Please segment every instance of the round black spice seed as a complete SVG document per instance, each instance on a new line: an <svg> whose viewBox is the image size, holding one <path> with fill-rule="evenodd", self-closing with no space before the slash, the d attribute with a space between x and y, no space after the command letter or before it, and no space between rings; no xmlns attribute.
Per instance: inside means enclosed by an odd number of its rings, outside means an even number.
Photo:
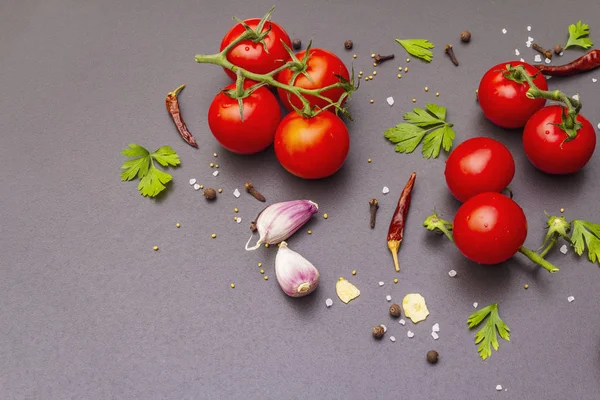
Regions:
<svg viewBox="0 0 600 400"><path fill-rule="evenodd" d="M389 309L389 312L392 317L400 317L401 313L401 310L399 305L397 304L392 304Z"/></svg>
<svg viewBox="0 0 600 400"><path fill-rule="evenodd" d="M377 339L381 339L384 335L385 332L383 327L380 325L373 327L372 329L372 333L373 337Z"/></svg>
<svg viewBox="0 0 600 400"><path fill-rule="evenodd" d="M460 36L461 36L461 41L466 43L470 41L471 37L471 33L468 31L463 31Z"/></svg>
<svg viewBox="0 0 600 400"><path fill-rule="evenodd" d="M292 42L292 46L294 50L298 50L300 49L302 44L300 39L294 39Z"/></svg>
<svg viewBox="0 0 600 400"><path fill-rule="evenodd" d="M555 54L560 55L560 54L563 50L563 47L559 44L558 44L554 46L554 50Z"/></svg>
<svg viewBox="0 0 600 400"><path fill-rule="evenodd" d="M434 350L430 350L427 354L427 361L432 364L436 364L437 363L439 358L439 354L438 352Z"/></svg>
<svg viewBox="0 0 600 400"><path fill-rule="evenodd" d="M216 197L216 193L215 189L211 188L207 188L205 189L204 190L204 195L207 200L214 200Z"/></svg>
<svg viewBox="0 0 600 400"><path fill-rule="evenodd" d="M348 50L352 49L353 47L353 42L350 40L346 40L344 43L344 47Z"/></svg>

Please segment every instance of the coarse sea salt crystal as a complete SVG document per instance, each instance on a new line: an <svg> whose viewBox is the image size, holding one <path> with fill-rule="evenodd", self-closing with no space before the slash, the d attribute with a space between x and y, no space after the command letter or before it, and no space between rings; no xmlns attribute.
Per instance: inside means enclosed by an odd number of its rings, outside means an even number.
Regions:
<svg viewBox="0 0 600 400"><path fill-rule="evenodd" d="M394 104L394 100L393 97L389 96L391 97L389 97L386 99L387 103L391 106Z"/></svg>
<svg viewBox="0 0 600 400"><path fill-rule="evenodd" d="M595 83L599 80L596 78L592 78L592 82Z"/></svg>
<svg viewBox="0 0 600 400"><path fill-rule="evenodd" d="M432 326L432 331L434 332L438 332L440 331L439 324L440 323L437 323Z"/></svg>
<svg viewBox="0 0 600 400"><path fill-rule="evenodd" d="M567 299L569 303L574 301L575 300L574 296L569 296Z"/></svg>
<svg viewBox="0 0 600 400"><path fill-rule="evenodd" d="M564 52L560 52L559 55L559 56L563 56Z"/></svg>
<svg viewBox="0 0 600 400"><path fill-rule="evenodd" d="M476 302L474 302L473 305L474 308L477 308L478 307L478 303Z"/></svg>
<svg viewBox="0 0 600 400"><path fill-rule="evenodd" d="M397 339L393 336L390 336L390 340L393 342L397 341L395 340Z"/></svg>
<svg viewBox="0 0 600 400"><path fill-rule="evenodd" d="M384 331L384 334L387 330L387 327L385 325L381 324L382 327Z"/></svg>
<svg viewBox="0 0 600 400"><path fill-rule="evenodd" d="M406 322L404 319L400 319L399 321L399 325L400 324L404 326Z"/></svg>
<svg viewBox="0 0 600 400"><path fill-rule="evenodd" d="M437 332L431 332L431 336L432 336L434 340L438 340L439 338L439 336Z"/></svg>
<svg viewBox="0 0 600 400"><path fill-rule="evenodd" d="M502 30L503 35L504 34L508 33L507 32L507 31L504 27Z"/></svg>
<svg viewBox="0 0 600 400"><path fill-rule="evenodd" d="M216 177L217 175L218 177L219 172L220 171L214 171L212 175Z"/></svg>
<svg viewBox="0 0 600 400"><path fill-rule="evenodd" d="M528 37L528 42L533 42L534 40L534 38L529 36Z"/></svg>
<svg viewBox="0 0 600 400"><path fill-rule="evenodd" d="M448 273L449 276L451 277L455 277L457 274L458 273L454 270L450 270Z"/></svg>
<svg viewBox="0 0 600 400"><path fill-rule="evenodd" d="M326 302L326 307L328 307L328 308L332 306L333 304L333 300L331 298L327 298L329 299L326 299L325 304Z"/></svg>
<svg viewBox="0 0 600 400"><path fill-rule="evenodd" d="M527 31L531 31L532 27L531 26L527 26Z"/></svg>
<svg viewBox="0 0 600 400"><path fill-rule="evenodd" d="M521 63L522 62L524 62L526 61L522 58L520 58Z"/></svg>
<svg viewBox="0 0 600 400"><path fill-rule="evenodd" d="M600 124L599 122L597 126L598 128L599 130L600 128Z"/></svg>
<svg viewBox="0 0 600 400"><path fill-rule="evenodd" d="M384 282L382 281L380 281L379 284L380 287L384 285Z"/></svg>
<svg viewBox="0 0 600 400"><path fill-rule="evenodd" d="M392 298L391 295L387 295L386 298L386 299L388 302L391 301Z"/></svg>
<svg viewBox="0 0 600 400"><path fill-rule="evenodd" d="M551 59L547 58L546 57L544 61L546 64L550 64L551 63Z"/></svg>
<svg viewBox="0 0 600 400"><path fill-rule="evenodd" d="M390 191L390 189L386 186L384 186L382 190L382 193L385 194L389 193Z"/></svg>
<svg viewBox="0 0 600 400"><path fill-rule="evenodd" d="M580 94L576 94L572 96L572 98L579 101L580 100L579 95Z"/></svg>
<svg viewBox="0 0 600 400"><path fill-rule="evenodd" d="M502 390L502 386L501 385L497 385L496 388L497 391L501 391Z"/></svg>
<svg viewBox="0 0 600 400"><path fill-rule="evenodd" d="M520 55L520 51L517 49L515 49L515 55L518 56Z"/></svg>
<svg viewBox="0 0 600 400"><path fill-rule="evenodd" d="M233 195L237 198L241 197L240 196L240 193L238 189L236 188L233 193Z"/></svg>
<svg viewBox="0 0 600 400"><path fill-rule="evenodd" d="M238 224L242 222L242 221L241 217L237 217L237 220L236 221Z"/></svg>
<svg viewBox="0 0 600 400"><path fill-rule="evenodd" d="M560 251L562 254L566 254L568 251L567 245L563 244L560 249Z"/></svg>
<svg viewBox="0 0 600 400"><path fill-rule="evenodd" d="M195 190L199 190L200 189L200 185L198 184L194 184L193 187Z"/></svg>
<svg viewBox="0 0 600 400"><path fill-rule="evenodd" d="M407 337L412 338L414 337L414 333L413 332L409 330L407 333Z"/></svg>
<svg viewBox="0 0 600 400"><path fill-rule="evenodd" d="M542 60L541 55L537 54L539 55L535 55L534 60L534 62L540 63Z"/></svg>
<svg viewBox="0 0 600 400"><path fill-rule="evenodd" d="M189 184L191 185L194 185L197 181L197 180L193 178L189 180Z"/></svg>

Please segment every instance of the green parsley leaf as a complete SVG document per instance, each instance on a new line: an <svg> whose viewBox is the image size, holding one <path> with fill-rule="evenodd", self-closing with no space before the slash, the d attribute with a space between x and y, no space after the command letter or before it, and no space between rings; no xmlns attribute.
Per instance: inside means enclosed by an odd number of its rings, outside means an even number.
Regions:
<svg viewBox="0 0 600 400"><path fill-rule="evenodd" d="M455 134L452 124L445 121L446 115L446 108L433 104L427 104L426 109L416 108L411 112L406 113L402 116L406 123L401 123L391 128L387 129L384 133L385 138L396 144L395 151L401 153L412 153L423 140L423 146L422 153L425 158L437 158L442 147L447 153L451 148Z"/></svg>
<svg viewBox="0 0 600 400"><path fill-rule="evenodd" d="M428 62L432 61L433 53L429 49L434 48L434 45L426 39L405 39L403 40L399 39L395 39L398 43L404 47L407 52L411 55L422 59Z"/></svg>
<svg viewBox="0 0 600 400"><path fill-rule="evenodd" d="M580 257L582 254L587 244L588 256L589 260L593 263L597 261L600 263L600 225L582 220L573 220L572 223L573 227L571 237L571 241L575 251Z"/></svg>
<svg viewBox="0 0 600 400"><path fill-rule="evenodd" d="M571 24L568 29L569 33L569 38L565 48L566 49L573 46L578 46L587 49L593 46L593 42L587 37L590 33L589 25L584 24L579 20L575 26L575 24Z"/></svg>
<svg viewBox="0 0 600 400"><path fill-rule="evenodd" d="M485 324L475 335L475 343L478 344L478 350L480 357L484 360L491 356L492 352L492 347L497 351L499 347L496 330L502 339L510 342L510 329L499 316L497 303L493 303L477 311L470 315L467 321L469 328L473 328L479 325L487 317Z"/></svg>
<svg viewBox="0 0 600 400"><path fill-rule="evenodd" d="M130 181L137 177L141 180L137 188L143 196L155 197L166 188L165 184L172 180L171 175L156 168L154 161L156 161L163 166L177 166L181 163L179 157L173 149L167 145L160 148L153 153L149 153L146 149L139 145L135 144L131 144L120 153L128 157L134 157L133 159L125 161L120 169L125 169L121 174L121 181Z"/></svg>

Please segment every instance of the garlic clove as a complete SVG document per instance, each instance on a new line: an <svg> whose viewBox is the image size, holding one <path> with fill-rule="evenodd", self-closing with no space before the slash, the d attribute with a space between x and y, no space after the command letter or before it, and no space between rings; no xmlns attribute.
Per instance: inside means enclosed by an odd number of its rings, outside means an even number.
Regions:
<svg viewBox="0 0 600 400"><path fill-rule="evenodd" d="M260 247L262 243L273 244L277 244L287 239L291 236L307 222L312 216L318 212L318 204L308 200L295 200L272 204L261 211L253 224L258 232L259 238L255 246L248 248L253 236L252 234L246 245L246 250L254 250Z"/></svg>
<svg viewBox="0 0 600 400"><path fill-rule="evenodd" d="M429 314L425 301L424 297L419 294L407 294L404 298L402 304L404 311L406 317L411 319L413 323L417 323L422 321L426 319Z"/></svg>
<svg viewBox="0 0 600 400"><path fill-rule="evenodd" d="M281 288L289 297L300 297L305 296L313 292L318 286L320 277L320 273L314 265L300 254L290 249L285 241L280 243L275 262L275 267L276 277Z"/></svg>
<svg viewBox="0 0 600 400"><path fill-rule="evenodd" d="M356 298L360 295L360 290L355 286L346 280L342 278L336 282L336 292L341 301L347 304L352 300Z"/></svg>

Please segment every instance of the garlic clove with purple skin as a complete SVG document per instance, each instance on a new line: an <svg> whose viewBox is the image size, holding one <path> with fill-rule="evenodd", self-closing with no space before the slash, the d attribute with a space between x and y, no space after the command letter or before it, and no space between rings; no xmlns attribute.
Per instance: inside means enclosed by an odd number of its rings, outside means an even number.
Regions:
<svg viewBox="0 0 600 400"><path fill-rule="evenodd" d="M318 286L320 277L320 273L314 265L298 253L290 249L285 241L279 243L279 248L276 256L275 267L276 277L281 288L289 297L300 297L305 296L313 292Z"/></svg>
<svg viewBox="0 0 600 400"><path fill-rule="evenodd" d="M269 206L259 213L255 223L256 229L259 235L256 245L250 248L248 247L253 236L252 234L245 247L246 250L254 250L260 247L262 243L277 244L287 239L305 224L312 216L318 212L318 204L308 200L294 200L290 201L276 203Z"/></svg>

